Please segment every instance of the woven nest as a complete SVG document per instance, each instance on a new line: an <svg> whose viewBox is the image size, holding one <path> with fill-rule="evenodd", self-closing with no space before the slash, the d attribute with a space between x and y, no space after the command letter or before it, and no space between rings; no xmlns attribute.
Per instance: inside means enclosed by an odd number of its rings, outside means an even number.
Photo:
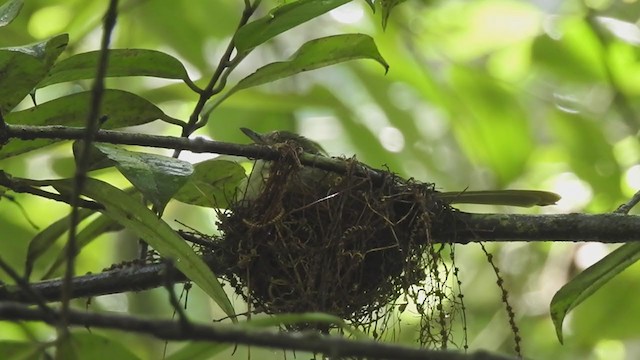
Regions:
<svg viewBox="0 0 640 360"><path fill-rule="evenodd" d="M403 180L391 173L375 180L355 171L363 165L352 159L345 160L350 170L345 174L337 174L313 168L301 166L294 151L271 164L270 172L263 191L256 199L232 204L227 212L220 214L219 227L224 233L225 248L229 251L236 266L232 271L231 282L241 294L257 308L267 313L322 312L333 314L359 325L372 320L374 314L395 301L413 285L421 283L430 273L428 254L433 254L430 233L433 218L451 211L447 206L433 199L433 185Z"/></svg>

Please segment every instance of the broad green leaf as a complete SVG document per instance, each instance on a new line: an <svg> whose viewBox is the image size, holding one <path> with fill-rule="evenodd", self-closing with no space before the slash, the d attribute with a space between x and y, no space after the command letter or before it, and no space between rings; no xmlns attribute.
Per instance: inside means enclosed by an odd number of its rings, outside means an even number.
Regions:
<svg viewBox="0 0 640 360"><path fill-rule="evenodd" d="M352 0L298 0L280 6L270 11L268 15L249 23L238 29L234 38L234 43L238 52L243 53L248 51L276 36L281 33L293 28L323 14L333 9L351 1Z"/></svg>
<svg viewBox="0 0 640 360"><path fill-rule="evenodd" d="M81 359L104 360L139 360L140 358L130 351L127 346L108 337L88 332L74 332L64 339L58 346L56 354L56 359Z"/></svg>
<svg viewBox="0 0 640 360"><path fill-rule="evenodd" d="M602 286L625 269L640 259L640 243L628 243L621 246L612 252L595 264L586 269L561 288L554 296L550 305L550 312L560 344L563 342L562 323L567 313L588 298Z"/></svg>
<svg viewBox="0 0 640 360"><path fill-rule="evenodd" d="M47 252L60 236L66 233L69 228L70 222L69 216L66 216L53 223L43 230L36 234L30 242L28 247L25 268L25 276L28 278L32 272L35 262L46 252ZM80 222L95 212L91 210L81 209L78 213L78 219Z"/></svg>
<svg viewBox="0 0 640 360"><path fill-rule="evenodd" d="M162 210L173 196L179 190L186 184L194 170L193 166L188 162L170 157L155 154L130 151L114 145L100 143L96 143L95 147L103 153L111 160L115 162L118 169L144 196L148 200L155 206L157 210Z"/></svg>
<svg viewBox="0 0 640 360"><path fill-rule="evenodd" d="M199 206L215 208L226 208L235 195L235 191L238 184L245 176L245 169L237 163L232 161L212 159L194 165L194 172L187 183L174 195L175 199L181 202Z"/></svg>
<svg viewBox="0 0 640 360"><path fill-rule="evenodd" d="M26 110L10 113L5 116L6 122L10 124L23 125L61 125L75 127L84 126L88 114L90 101L92 96L90 92L83 92L66 96L47 102ZM107 118L101 128L106 129L112 129L143 124L167 117L159 108L147 100L132 93L120 90L106 89L103 95L101 111ZM34 150L57 141L55 140L31 140L25 141L13 140L0 149L0 159L6 158Z"/></svg>
<svg viewBox="0 0 640 360"><path fill-rule="evenodd" d="M36 343L14 341L8 340L0 341L0 359L23 360L38 360L42 359L46 348Z"/></svg>
<svg viewBox="0 0 640 360"><path fill-rule="evenodd" d="M13 21L20 11L23 5L23 0L10 0L2 5L0 8L0 27L6 26Z"/></svg>
<svg viewBox="0 0 640 360"><path fill-rule="evenodd" d="M260 68L255 72L243 79L212 105L214 108L232 94L240 90L264 84L300 73L355 59L371 59L376 61L384 67L386 72L389 66L379 52L374 41L370 36L362 34L341 34L312 40L302 45L287 61L271 63Z"/></svg>
<svg viewBox="0 0 640 360"><path fill-rule="evenodd" d="M156 250L161 256L173 260L176 268L197 285L215 301L232 320L236 321L233 307L222 286L211 270L206 264L167 223L157 217L154 213L144 206L138 200L119 189L99 180L88 178L82 194L100 203L106 207L103 213L133 232ZM39 181L39 184L52 186L62 193L71 194L73 185L69 179L63 180Z"/></svg>
<svg viewBox="0 0 640 360"><path fill-rule="evenodd" d="M6 114L25 98L44 77L62 51L65 49L68 43L68 34L63 34L38 43L18 47L0 48L0 91L0 112Z"/></svg>
<svg viewBox="0 0 640 360"><path fill-rule="evenodd" d="M140 49L115 49L110 51L106 76L111 77L134 76L146 76L163 78L188 80L187 72L181 62L170 55L159 51ZM76 55L56 63L51 69L47 77L36 86L39 88L58 83L86 79L91 79L95 78L100 51L94 51Z"/></svg>
<svg viewBox="0 0 640 360"><path fill-rule="evenodd" d="M392 10L397 6L407 0L380 0L381 11L382 17L382 26L385 30L388 22L388 19L391 14Z"/></svg>
<svg viewBox="0 0 640 360"><path fill-rule="evenodd" d="M83 248L89 244L99 236L107 232L118 231L123 229L122 225L113 221L111 218L103 214L101 214L76 235L76 246L79 253ZM54 262L50 266L42 278L47 279L54 277L57 273L57 271L61 265L65 263L66 259L66 252L63 251L59 253Z"/></svg>

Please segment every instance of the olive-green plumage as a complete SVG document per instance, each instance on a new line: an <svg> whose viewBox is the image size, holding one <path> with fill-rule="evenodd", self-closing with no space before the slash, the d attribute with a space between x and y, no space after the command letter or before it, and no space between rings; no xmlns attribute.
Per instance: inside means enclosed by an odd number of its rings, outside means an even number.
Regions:
<svg viewBox="0 0 640 360"><path fill-rule="evenodd" d="M458 203L515 206L525 207L554 205L561 197L553 192L533 190L490 190L484 191L438 192L433 195L439 199L448 203ZM305 152L323 156L327 156L326 151L317 143L300 135L286 131L275 131L264 134L260 134L246 128L240 128L244 133L257 144L264 145L274 145L283 143L292 142L301 147ZM240 199L249 200L254 199L261 191L268 176L268 162L263 160L257 160L251 174L246 181L240 185ZM317 181L327 172L319 169L310 168L303 174L310 182Z"/></svg>

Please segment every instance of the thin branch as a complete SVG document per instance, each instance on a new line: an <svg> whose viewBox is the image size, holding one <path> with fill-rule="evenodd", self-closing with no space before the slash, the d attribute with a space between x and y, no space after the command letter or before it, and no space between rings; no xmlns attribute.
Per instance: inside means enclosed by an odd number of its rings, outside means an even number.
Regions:
<svg viewBox="0 0 640 360"><path fill-rule="evenodd" d="M115 314L100 314L70 310L68 316L69 324L89 328L113 329L150 335L163 340L180 341L191 340L230 343L257 346L275 349L286 349L324 354L332 358L353 357L366 357L380 359L426 360L504 360L512 358L481 352L466 354L458 352L421 349L372 341L352 340L337 336L325 336L314 332L300 333L290 333L242 328L237 326L192 324L185 328L180 322L167 320L152 320ZM42 321L50 323L49 317L40 310L13 303L0 303L0 319L19 321Z"/></svg>
<svg viewBox="0 0 640 360"><path fill-rule="evenodd" d="M27 295L31 301L29 302L35 303L44 315L48 317L49 321L55 321L60 319L50 307L46 304L46 300L30 287L30 283L25 279L18 275L19 274L0 257L0 267L17 285L21 289L23 293Z"/></svg>
<svg viewBox="0 0 640 360"><path fill-rule="evenodd" d="M196 153L214 153L240 156L257 159L276 160L281 154L276 150L264 145L245 145L208 140L201 138L190 139L179 137L150 135L109 130L100 130L95 134L94 141L116 144L132 145L179 150L186 150ZM84 133L83 128L59 126L37 126L11 125L7 124L4 133L0 133L0 137L13 138L24 140L43 139L68 140L81 140ZM346 173L349 169L344 160L308 154L300 154L300 160L302 164L340 173ZM367 167L361 167L360 171L373 179L379 178L383 174Z"/></svg>
<svg viewBox="0 0 640 360"><path fill-rule="evenodd" d="M0 169L0 185L10 189L14 192L19 193L27 193L63 203L71 204L71 198L67 196L49 192L27 184L21 179L12 177ZM82 199L76 200L76 205L83 208L98 210L104 209L103 206L95 202Z"/></svg>
<svg viewBox="0 0 640 360"><path fill-rule="evenodd" d="M104 81L106 74L108 62L108 49L111 37L116 21L118 0L110 0L105 17L103 34L95 79L92 88L92 95L86 122L86 127L83 138L84 142L77 160L72 192L69 234L66 249L66 256L67 260L65 270L62 302L61 323L62 328L66 325L66 315L69 308L72 281L75 271L75 257L77 253L76 236L76 226L79 221L78 206L81 194L86 182L86 174L89 168L91 144L94 139L95 134L99 129L99 116L104 89Z"/></svg>
<svg viewBox="0 0 640 360"><path fill-rule="evenodd" d="M640 202L640 191L639 191L634 194L634 196L626 203L621 205L614 211L615 213L624 214L628 214L629 211Z"/></svg>
<svg viewBox="0 0 640 360"><path fill-rule="evenodd" d="M199 119L201 113L207 101L214 95L221 92L226 82L226 79L230 73L247 54L236 54L236 58L231 61L231 57L235 48L235 43L233 37L229 43L206 87L200 92L200 96L190 116L187 124L183 129L181 137L188 137L196 130L206 124L207 119ZM244 8L240 19L236 29L238 29L245 25L253 14L262 0L258 0L252 5L249 1L245 1ZM179 154L180 150L176 149L174 156L175 158Z"/></svg>

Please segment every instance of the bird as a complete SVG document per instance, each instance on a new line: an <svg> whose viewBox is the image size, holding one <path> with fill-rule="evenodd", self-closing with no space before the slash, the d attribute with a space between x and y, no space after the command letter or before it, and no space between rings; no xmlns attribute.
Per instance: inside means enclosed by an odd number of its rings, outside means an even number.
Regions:
<svg viewBox="0 0 640 360"><path fill-rule="evenodd" d="M557 194L549 191L512 189L514 190L494 190L435 192L433 197L448 204L465 204L496 205L525 207L554 205L561 197ZM319 156L329 156L320 144L299 134L283 130L274 131L262 134L246 128L239 129L257 145L275 146L286 143L293 144L307 153ZM239 199L244 201L255 199L263 189L268 173L268 161L262 160L257 160L251 173L239 186ZM327 171L315 168L306 169L304 179L317 182L326 177Z"/></svg>

